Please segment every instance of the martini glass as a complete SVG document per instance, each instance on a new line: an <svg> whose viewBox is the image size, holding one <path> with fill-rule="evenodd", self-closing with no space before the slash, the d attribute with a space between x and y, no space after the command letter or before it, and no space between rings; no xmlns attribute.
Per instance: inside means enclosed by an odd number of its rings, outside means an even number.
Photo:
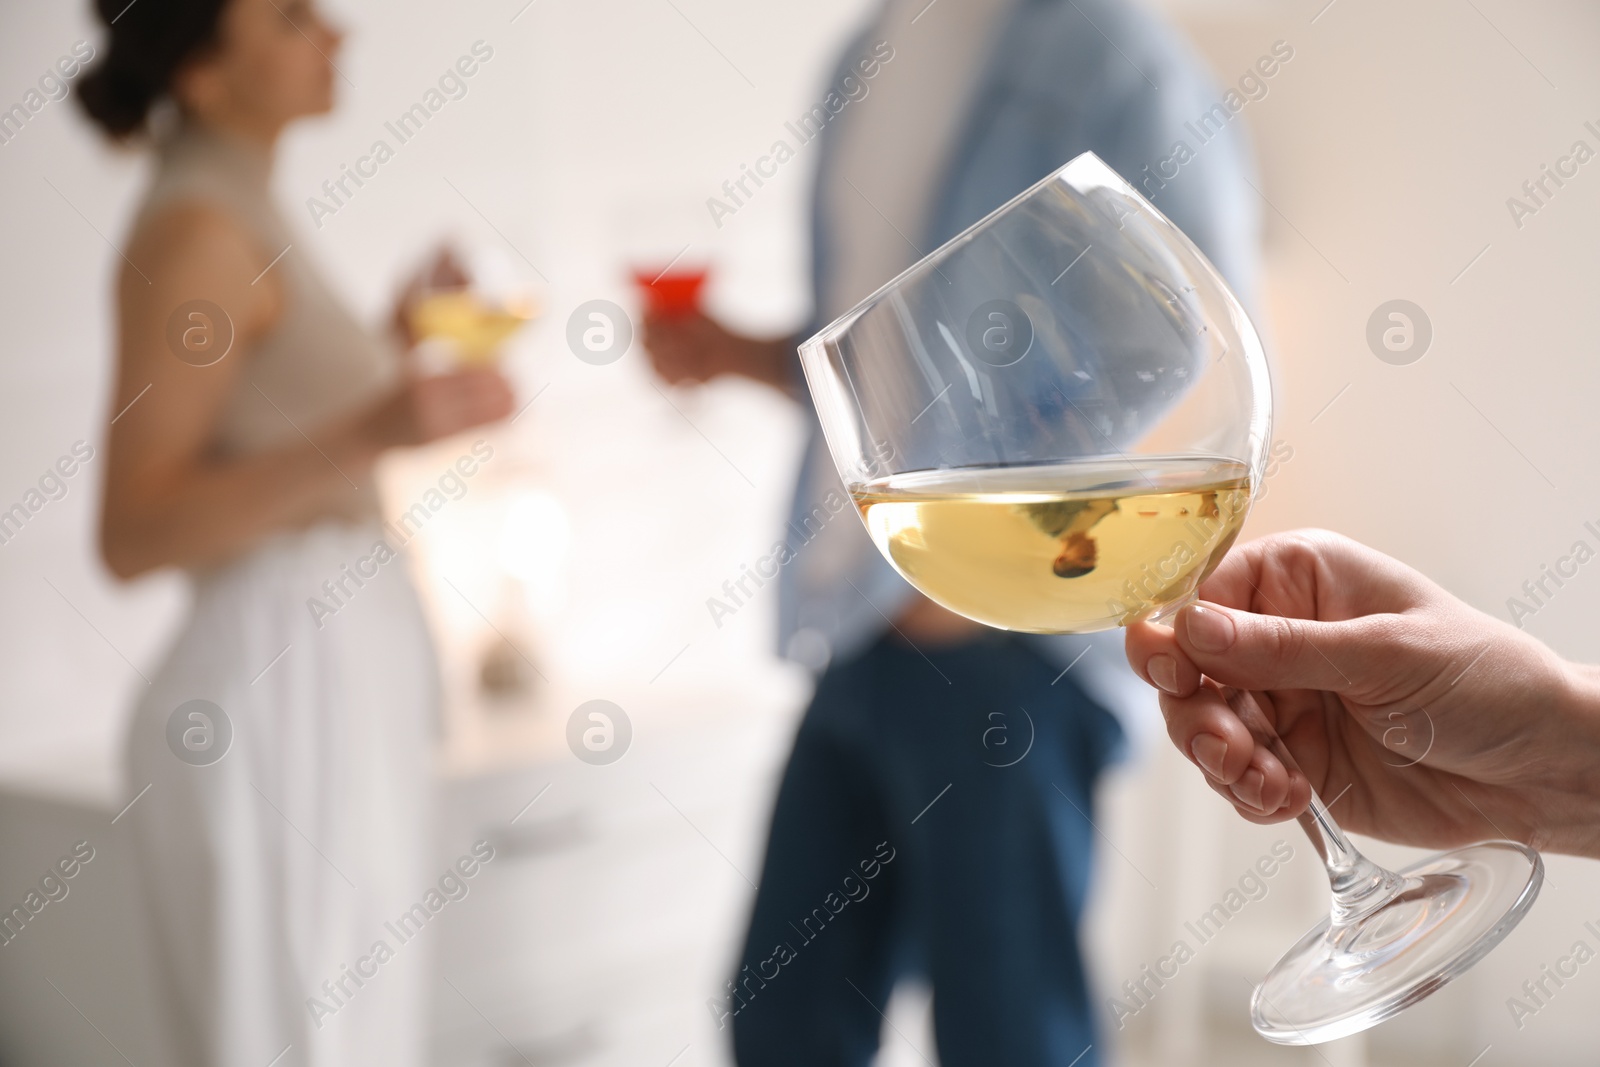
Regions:
<svg viewBox="0 0 1600 1067"><path fill-rule="evenodd" d="M647 314L668 318L683 318L701 311L703 291L709 279L718 236L702 205L703 199L687 190L654 190L627 202L618 210L618 239L633 284Z"/></svg>
<svg viewBox="0 0 1600 1067"><path fill-rule="evenodd" d="M1237 298L1190 240L1099 158L1086 153L1021 194L907 270L801 346L800 357L830 452L876 546L906 581L946 608L990 626L1034 633L1082 633L1164 618L1189 602L1235 540L1262 479L1270 435L1271 388L1262 342ZM1310 1045L1361 1031L1423 999L1482 958L1526 914L1544 877L1538 853L1516 842L1495 841L1445 853L1393 873L1361 856L1316 796L1301 823L1326 865L1332 896L1329 916L1291 948L1256 988L1251 1007L1253 1025L1268 1041ZM1240 719L1290 767L1298 766L1250 693L1229 695Z"/></svg>
<svg viewBox="0 0 1600 1067"><path fill-rule="evenodd" d="M685 264L681 262L662 267L651 265L635 266L632 271L634 284L643 296L646 308L652 314L670 318L684 317L700 311L702 290L709 277L709 265L696 261Z"/></svg>
<svg viewBox="0 0 1600 1067"><path fill-rule="evenodd" d="M425 363L441 370L496 366L504 343L539 315L540 309L533 282L505 255L487 245L468 245L464 251L458 245L446 247L418 283L406 307L407 323Z"/></svg>

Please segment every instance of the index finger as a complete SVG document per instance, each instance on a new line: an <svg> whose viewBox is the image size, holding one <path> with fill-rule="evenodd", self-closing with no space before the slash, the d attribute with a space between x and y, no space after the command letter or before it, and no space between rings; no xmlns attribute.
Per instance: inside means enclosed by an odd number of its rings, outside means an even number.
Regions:
<svg viewBox="0 0 1600 1067"><path fill-rule="evenodd" d="M1269 535L1234 547L1199 588L1200 600L1253 613L1326 622L1344 621L1380 613L1397 613L1446 595L1420 574L1401 563L1351 539L1326 530L1309 529Z"/></svg>

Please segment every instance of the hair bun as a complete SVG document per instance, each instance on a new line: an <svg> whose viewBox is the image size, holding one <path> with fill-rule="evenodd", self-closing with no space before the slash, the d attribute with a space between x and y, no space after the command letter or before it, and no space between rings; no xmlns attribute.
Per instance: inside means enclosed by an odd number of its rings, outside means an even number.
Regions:
<svg viewBox="0 0 1600 1067"><path fill-rule="evenodd" d="M142 130L153 104L169 91L173 79L183 63L217 40L220 15L230 0L152 0L130 4L123 0L94 0L97 11L110 36L104 58L87 70L79 83L80 102L91 120L112 136L121 140Z"/></svg>
<svg viewBox="0 0 1600 1067"><path fill-rule="evenodd" d="M93 122L113 138L125 138L142 128L157 94L146 81L133 72L117 65L113 54L82 76L78 86L81 105Z"/></svg>

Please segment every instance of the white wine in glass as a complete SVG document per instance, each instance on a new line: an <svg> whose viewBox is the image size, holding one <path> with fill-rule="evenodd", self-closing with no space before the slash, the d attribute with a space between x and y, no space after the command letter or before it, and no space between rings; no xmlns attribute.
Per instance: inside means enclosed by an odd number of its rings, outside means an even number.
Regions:
<svg viewBox="0 0 1600 1067"><path fill-rule="evenodd" d="M459 366L466 367L492 364L501 345L537 314L537 305L529 297L495 300L466 287L428 292L419 297L408 313L413 334L420 340L442 342L450 347Z"/></svg>
<svg viewBox="0 0 1600 1067"><path fill-rule="evenodd" d="M1198 456L1143 457L1136 466L1122 460L912 473L858 486L851 491L875 544L903 576L931 599L960 614L996 628L1037 633L1083 633L1152 618L1188 600L1232 544L1247 514L1251 491L1250 467L1238 461Z"/></svg>
<svg viewBox="0 0 1600 1067"><path fill-rule="evenodd" d="M425 275L419 280L405 307L406 325L426 367L439 371L488 367L498 363L504 344L525 325L538 318L541 310L535 269L512 258L497 246L455 239L441 245Z"/></svg>
<svg viewBox="0 0 1600 1067"><path fill-rule="evenodd" d="M1239 534L1261 478L1271 437L1271 387L1259 334L1219 274L1184 235L1098 158L1086 153L1027 190L910 268L801 346L801 362L835 464L881 554L919 591L953 611L997 628L1042 633L1083 633L1164 617L1189 602ZM1251 1004L1252 1025L1270 1041L1299 1045L1331 1040L1368 1028L1435 992L1497 945L1530 908L1543 878L1539 854L1517 842L1497 841L1448 852L1392 873L1361 856L1315 795L1301 824L1324 862L1331 890L1329 915L1285 954L1257 988ZM1291 769L1296 762L1250 693L1229 691L1230 704L1243 723Z"/></svg>

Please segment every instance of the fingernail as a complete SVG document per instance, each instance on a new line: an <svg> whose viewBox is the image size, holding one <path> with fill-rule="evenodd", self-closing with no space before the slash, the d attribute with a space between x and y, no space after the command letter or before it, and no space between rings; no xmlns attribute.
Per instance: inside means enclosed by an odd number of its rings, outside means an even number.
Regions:
<svg viewBox="0 0 1600 1067"><path fill-rule="evenodd" d="M1258 811L1262 810L1262 792L1264 785L1264 774L1258 769L1251 767L1239 781L1232 786L1231 790L1236 798L1248 806Z"/></svg>
<svg viewBox="0 0 1600 1067"><path fill-rule="evenodd" d="M1233 620L1220 610L1194 605L1184 611L1186 632L1190 642L1199 651L1213 653L1223 652L1233 644L1236 634Z"/></svg>
<svg viewBox="0 0 1600 1067"><path fill-rule="evenodd" d="M1177 679L1177 663L1171 656L1164 654L1156 654L1147 663L1147 670L1151 679L1159 688L1168 693L1178 694Z"/></svg>
<svg viewBox="0 0 1600 1067"><path fill-rule="evenodd" d="M1213 778L1221 779L1228 746L1224 740L1212 734L1201 733L1194 738L1190 747L1191 754L1197 763Z"/></svg>

